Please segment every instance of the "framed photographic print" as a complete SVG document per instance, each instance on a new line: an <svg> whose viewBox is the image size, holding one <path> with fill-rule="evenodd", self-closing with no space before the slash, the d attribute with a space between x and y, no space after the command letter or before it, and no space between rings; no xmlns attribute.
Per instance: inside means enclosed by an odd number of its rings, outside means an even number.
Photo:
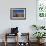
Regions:
<svg viewBox="0 0 46 46"><path fill-rule="evenodd" d="M39 17L40 18L46 18L46 0L37 0L37 14Z"/></svg>
<svg viewBox="0 0 46 46"><path fill-rule="evenodd" d="M13 20L22 20L26 19L26 8L10 8L10 19Z"/></svg>

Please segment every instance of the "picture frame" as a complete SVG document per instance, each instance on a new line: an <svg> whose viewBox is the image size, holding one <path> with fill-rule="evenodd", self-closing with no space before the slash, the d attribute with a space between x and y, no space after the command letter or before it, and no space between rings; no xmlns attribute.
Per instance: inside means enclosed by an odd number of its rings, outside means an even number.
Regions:
<svg viewBox="0 0 46 46"><path fill-rule="evenodd" d="M26 18L26 8L10 8L10 19L13 20L25 20Z"/></svg>
<svg viewBox="0 0 46 46"><path fill-rule="evenodd" d="M37 10L36 15L36 24L39 25L44 25L42 26L46 25L45 23L46 19L46 3L45 5L46 0L36 0L36 12Z"/></svg>

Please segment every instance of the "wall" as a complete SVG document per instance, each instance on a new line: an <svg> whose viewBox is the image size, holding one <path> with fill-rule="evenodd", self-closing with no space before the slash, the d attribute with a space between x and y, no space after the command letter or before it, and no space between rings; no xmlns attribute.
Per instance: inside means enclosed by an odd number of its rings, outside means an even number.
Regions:
<svg viewBox="0 0 46 46"><path fill-rule="evenodd" d="M6 30L12 27L17 27L15 26L19 27L19 32L29 32L31 37L32 35L32 31L31 26L32 24L36 24L36 0L0 0L0 34L2 34L6 32L11 32L8 30ZM26 20L10 20L10 8L19 8L17 7L22 8L26 8Z"/></svg>

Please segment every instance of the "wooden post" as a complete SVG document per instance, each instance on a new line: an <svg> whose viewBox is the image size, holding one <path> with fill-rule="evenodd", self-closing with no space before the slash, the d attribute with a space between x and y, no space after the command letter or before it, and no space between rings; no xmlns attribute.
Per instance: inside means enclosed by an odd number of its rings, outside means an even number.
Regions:
<svg viewBox="0 0 46 46"><path fill-rule="evenodd" d="M18 32L17 34L17 46L18 46Z"/></svg>
<svg viewBox="0 0 46 46"><path fill-rule="evenodd" d="M5 46L7 46L7 32L5 35Z"/></svg>

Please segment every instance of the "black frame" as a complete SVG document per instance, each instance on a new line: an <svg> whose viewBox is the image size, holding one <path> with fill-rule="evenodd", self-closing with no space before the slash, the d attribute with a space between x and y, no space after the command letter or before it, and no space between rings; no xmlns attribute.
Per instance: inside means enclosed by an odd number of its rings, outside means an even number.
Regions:
<svg viewBox="0 0 46 46"><path fill-rule="evenodd" d="M26 8L10 8L10 19L13 20L25 20L26 18ZM16 10L14 11L19 10L24 10L24 17L13 17L14 15L13 14L13 10ZM15 16L17 14L16 12Z"/></svg>

